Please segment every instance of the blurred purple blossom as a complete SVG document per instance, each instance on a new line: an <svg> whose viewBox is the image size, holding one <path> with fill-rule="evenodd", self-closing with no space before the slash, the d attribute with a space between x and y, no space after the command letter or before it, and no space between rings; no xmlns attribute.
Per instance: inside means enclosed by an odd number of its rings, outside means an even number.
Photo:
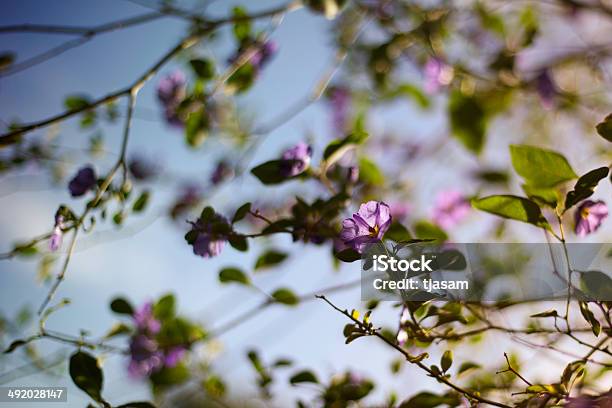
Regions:
<svg viewBox="0 0 612 408"><path fill-rule="evenodd" d="M181 71L176 71L161 79L157 88L157 96L163 107L166 120L170 125L177 126L183 126L183 120L179 117L177 109L186 96L186 77Z"/></svg>
<svg viewBox="0 0 612 408"><path fill-rule="evenodd" d="M159 348L158 344L155 340L144 334L137 334L131 338L130 347L130 362L128 367L128 371L130 375L137 378L149 376L162 368L164 364L164 354Z"/></svg>
<svg viewBox="0 0 612 408"><path fill-rule="evenodd" d="M269 40L263 44L258 47L258 49L251 58L250 61L256 69L258 71L264 68L264 67L272 58L276 53L278 49L276 42Z"/></svg>
<svg viewBox="0 0 612 408"><path fill-rule="evenodd" d="M392 219L389 206L383 202L374 201L370 201L360 205L358 212L353 214L353 216L344 220L342 224L342 230L340 236L344 243L361 253L367 244L379 242L390 227Z"/></svg>
<svg viewBox="0 0 612 408"><path fill-rule="evenodd" d="M217 185L233 175L233 171L231 167L227 161L221 159L217 164L210 177L210 181L212 185Z"/></svg>
<svg viewBox="0 0 612 408"><path fill-rule="evenodd" d="M63 228L65 227L64 222L64 217L60 214L56 214L54 228L49 240L49 249L52 251L57 251L61 247L63 234Z"/></svg>
<svg viewBox="0 0 612 408"><path fill-rule="evenodd" d="M604 201L598 201L586 200L577 208L575 215L575 232L578 236L583 237L596 231L601 225L608 215L608 209Z"/></svg>
<svg viewBox="0 0 612 408"><path fill-rule="evenodd" d="M68 186L70 193L72 197L78 197L84 195L86 192L94 187L96 183L96 175L94 169L90 165L80 168L76 174L70 181Z"/></svg>
<svg viewBox="0 0 612 408"><path fill-rule="evenodd" d="M347 180L350 184L354 184L358 182L359 178L359 167L357 166L350 166L347 170Z"/></svg>
<svg viewBox="0 0 612 408"><path fill-rule="evenodd" d="M140 181L144 181L149 180L155 177L159 174L160 170L157 164L150 160L139 156L135 156L130 159L128 163L128 168L131 175L136 179Z"/></svg>
<svg viewBox="0 0 612 408"><path fill-rule="evenodd" d="M146 332L152 334L156 334L160 331L161 326L160 322L153 316L153 306L151 302L146 302L138 309L134 312L132 317L137 329L142 332Z"/></svg>
<svg viewBox="0 0 612 408"><path fill-rule="evenodd" d="M409 204L397 201L398 202L392 202L389 204L391 217L400 223L405 220L411 209Z"/></svg>
<svg viewBox="0 0 612 408"><path fill-rule="evenodd" d="M308 169L311 160L312 150L310 146L304 142L300 142L296 145L288 149L283 153L282 158L284 162L281 167L282 176L291 177L296 176L302 173Z"/></svg>
<svg viewBox="0 0 612 408"><path fill-rule="evenodd" d="M175 346L170 349L165 353L164 360L164 366L169 367L173 367L177 365L186 353L186 348L183 346Z"/></svg>
<svg viewBox="0 0 612 408"><path fill-rule="evenodd" d="M347 126L350 105L351 97L350 90L343 86L333 86L328 92L328 100L332 115L332 124L333 130L338 136L343 135L346 130Z"/></svg>
<svg viewBox="0 0 612 408"><path fill-rule="evenodd" d="M224 224L229 226L228 220L220 214L215 213L212 218L207 220L199 219L195 222L192 223L192 232L196 232L196 237L192 244L194 254L206 258L211 258L217 256L221 253L228 238L227 234L219 232L219 226Z"/></svg>
<svg viewBox="0 0 612 408"><path fill-rule="evenodd" d="M545 69L537 76L535 80L536 88L538 94L542 105L544 109L549 110L553 108L555 103L555 97L557 93L557 90L553 79L550 70Z"/></svg>
<svg viewBox="0 0 612 408"><path fill-rule="evenodd" d="M439 58L429 58L424 67L424 89L427 94L435 94L443 87L449 85L453 78L454 74L454 69Z"/></svg>
<svg viewBox="0 0 612 408"><path fill-rule="evenodd" d="M467 198L460 192L452 190L442 192L437 196L433 212L433 219L435 223L444 229L448 229L453 227L464 218L466 217L470 210L471 206Z"/></svg>

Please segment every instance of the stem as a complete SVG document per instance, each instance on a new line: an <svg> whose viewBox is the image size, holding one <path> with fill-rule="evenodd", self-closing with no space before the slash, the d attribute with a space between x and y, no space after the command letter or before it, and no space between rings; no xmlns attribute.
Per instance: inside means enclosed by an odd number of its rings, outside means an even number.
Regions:
<svg viewBox="0 0 612 408"><path fill-rule="evenodd" d="M334 309L350 319L361 328L366 330L369 334L378 338L399 352L411 363L416 365L420 368L428 373L432 377L469 398L478 401L482 403L504 408L511 408L510 406L496 401L490 400L463 388L453 383L443 375L435 372L413 356L396 344L392 342L377 331L367 327L361 322L353 317L345 310L341 310L330 301L323 295L317 295L316 298L322 299Z"/></svg>

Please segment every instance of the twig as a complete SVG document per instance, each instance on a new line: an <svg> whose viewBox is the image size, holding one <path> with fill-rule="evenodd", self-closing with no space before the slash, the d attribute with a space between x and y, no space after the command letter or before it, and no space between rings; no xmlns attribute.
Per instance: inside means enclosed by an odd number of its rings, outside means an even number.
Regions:
<svg viewBox="0 0 612 408"><path fill-rule="evenodd" d="M511 372L513 373L525 383L529 386L532 386L532 383L525 379L518 371L513 368L509 360L507 353L504 352L504 356L506 360L508 368L506 370L502 370L495 373L499 374L507 372Z"/></svg>
<svg viewBox="0 0 612 408"><path fill-rule="evenodd" d="M480 395L465 389L451 382L448 378L441 374L433 371L414 356L411 355L405 350L398 345L394 343L384 336L378 330L367 327L360 321L351 316L346 310L342 310L335 305L323 295L318 295L315 297L323 300L335 310L347 317L362 329L366 330L367 334L377 337L385 343L399 352L411 363L416 365L420 368L428 373L432 377L469 398L478 401L482 403L504 408L510 408L510 406L496 401L490 400Z"/></svg>

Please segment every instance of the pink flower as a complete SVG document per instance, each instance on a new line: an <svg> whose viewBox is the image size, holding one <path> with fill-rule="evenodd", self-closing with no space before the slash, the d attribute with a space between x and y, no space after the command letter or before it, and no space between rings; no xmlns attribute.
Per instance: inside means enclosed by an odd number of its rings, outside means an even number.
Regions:
<svg viewBox="0 0 612 408"><path fill-rule="evenodd" d="M608 210L604 201L596 201L586 200L577 208L575 215L575 232L578 236L583 237L596 231L601 225L608 215Z"/></svg>
<svg viewBox="0 0 612 408"><path fill-rule="evenodd" d="M459 192L450 190L442 192L438 195L433 212L433 219L436 224L445 229L453 227L467 215L471 208L469 201Z"/></svg>
<svg viewBox="0 0 612 408"><path fill-rule="evenodd" d="M424 69L424 81L425 79L424 88L426 93L431 94L437 93L441 88L450 84L454 75L454 71L452 67L438 58L430 58L426 63Z"/></svg>
<svg viewBox="0 0 612 408"><path fill-rule="evenodd" d="M345 219L342 224L343 228L341 232L340 236L344 243L361 253L365 248L367 244L379 242L390 227L392 219L389 206L383 202L374 201L370 201L360 205L358 212L353 214L352 218Z"/></svg>
<svg viewBox="0 0 612 408"><path fill-rule="evenodd" d="M60 247L62 243L63 232L64 224L64 218L61 214L56 214L55 219L55 223L53 231L49 240L49 249L52 251L57 251Z"/></svg>
<svg viewBox="0 0 612 408"><path fill-rule="evenodd" d="M299 175L308 169L311 160L312 150L310 146L303 142L301 142L293 147L288 149L283 153L282 158L284 162L281 168L283 175L287 177L291 177Z"/></svg>

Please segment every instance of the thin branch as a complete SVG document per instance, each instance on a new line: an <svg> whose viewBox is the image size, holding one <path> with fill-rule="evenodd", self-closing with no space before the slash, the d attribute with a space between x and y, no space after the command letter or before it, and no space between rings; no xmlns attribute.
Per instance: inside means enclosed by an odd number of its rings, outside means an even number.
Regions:
<svg viewBox="0 0 612 408"><path fill-rule="evenodd" d="M504 356L506 360L508 368L506 370L502 370L495 373L499 374L507 372L512 372L526 384L529 386L532 386L532 383L525 379L518 371L513 368L509 360L508 354L504 352Z"/></svg>
<svg viewBox="0 0 612 408"><path fill-rule="evenodd" d="M213 20L206 22L206 27L184 38L174 47L170 50L152 67L133 83L129 86L115 91L86 105L29 124L1 135L0 136L0 147L10 145L19 141L23 135L30 132L50 125L105 104L116 101L119 98L129 95L134 89L142 87L160 68L178 53L194 45L205 35L213 31L224 24L245 20L254 20L273 16L298 9L301 5L301 2L293 2L286 5L257 13L248 16L240 17L230 17Z"/></svg>
<svg viewBox="0 0 612 408"><path fill-rule="evenodd" d="M410 354L398 345L394 343L384 336L377 330L366 326L360 321L351 316L346 310L342 310L335 305L324 296L322 295L317 295L316 297L323 300L335 310L347 317L351 320L363 330L370 335L377 337L389 346L401 353L405 357L407 361L418 366L420 368L428 373L432 377L445 384L456 391L471 399L482 403L504 408L510 408L510 406L496 401L490 400L482 396L453 383L444 375L434 371L421 362L418 358Z"/></svg>

